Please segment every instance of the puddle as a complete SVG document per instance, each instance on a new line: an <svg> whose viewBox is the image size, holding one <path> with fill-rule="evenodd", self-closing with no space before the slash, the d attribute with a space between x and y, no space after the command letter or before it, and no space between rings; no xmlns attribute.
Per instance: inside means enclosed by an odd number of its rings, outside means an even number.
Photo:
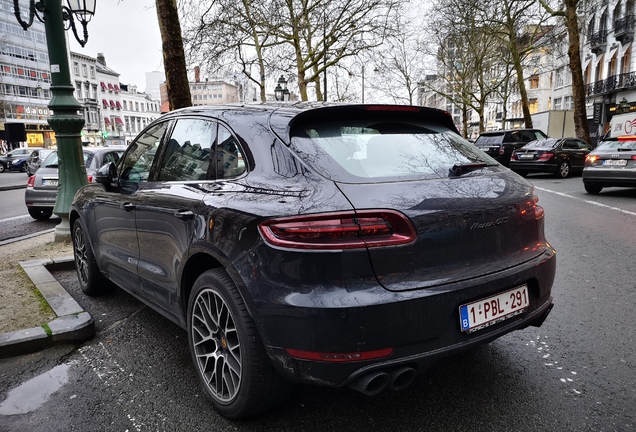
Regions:
<svg viewBox="0 0 636 432"><path fill-rule="evenodd" d="M9 415L24 414L35 410L45 403L51 395L68 382L68 371L71 365L65 364L54 367L49 371L34 378L9 391L6 399L0 403L0 415Z"/></svg>

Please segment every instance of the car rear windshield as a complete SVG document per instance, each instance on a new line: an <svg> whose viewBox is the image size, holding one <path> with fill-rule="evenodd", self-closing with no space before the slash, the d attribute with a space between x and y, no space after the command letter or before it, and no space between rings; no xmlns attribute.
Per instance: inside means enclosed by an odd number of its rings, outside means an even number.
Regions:
<svg viewBox="0 0 636 432"><path fill-rule="evenodd" d="M292 129L291 147L302 159L327 178L337 181L360 183L382 180L413 180L418 179L448 177L449 171L454 165L475 164L497 165L497 162L452 131L438 124L400 119L396 114L391 117L385 115L379 118L334 119L315 123L297 125Z"/></svg>
<svg viewBox="0 0 636 432"><path fill-rule="evenodd" d="M46 158L42 164L42 166L47 167L58 167L59 161L58 155L57 151L52 151ZM92 154L91 153L83 152L83 157L85 165L88 165L87 161L89 160L89 157L92 158Z"/></svg>
<svg viewBox="0 0 636 432"><path fill-rule="evenodd" d="M555 148L558 143L558 140L554 139L549 139L551 140L540 140L532 141L525 145L524 148L531 149L551 149Z"/></svg>
<svg viewBox="0 0 636 432"><path fill-rule="evenodd" d="M597 149L605 150L618 149L632 150L636 150L636 140L618 140L614 141L606 141L602 142L598 145Z"/></svg>
<svg viewBox="0 0 636 432"><path fill-rule="evenodd" d="M476 139L475 144L476 145L480 146L487 145L498 145L502 143L505 135L504 133L500 133L502 134L497 134L481 135Z"/></svg>

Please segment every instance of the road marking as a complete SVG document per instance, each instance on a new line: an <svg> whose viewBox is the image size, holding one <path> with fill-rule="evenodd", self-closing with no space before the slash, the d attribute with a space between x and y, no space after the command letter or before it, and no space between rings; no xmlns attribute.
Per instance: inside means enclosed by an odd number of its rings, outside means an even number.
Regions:
<svg viewBox="0 0 636 432"><path fill-rule="evenodd" d="M535 186L535 189L538 190L547 192L555 194L561 196L577 200L600 207L620 212L621 213L633 216L636 216L636 212L625 210L620 208L599 203L594 201L581 198L570 195L563 193Z"/></svg>
<svg viewBox="0 0 636 432"><path fill-rule="evenodd" d="M6 222L19 219L26 218L30 216L28 215L23 215L21 216L17 216L9 218L3 219L0 220L0 223Z"/></svg>

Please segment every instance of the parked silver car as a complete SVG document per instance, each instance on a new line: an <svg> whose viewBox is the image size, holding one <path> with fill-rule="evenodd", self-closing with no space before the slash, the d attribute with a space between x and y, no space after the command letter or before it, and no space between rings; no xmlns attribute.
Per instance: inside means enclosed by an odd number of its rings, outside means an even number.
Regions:
<svg viewBox="0 0 636 432"><path fill-rule="evenodd" d="M25 193L25 203L31 217L38 220L45 220L51 217L57 196L58 180L58 155L56 150L48 156L37 170L34 175L30 176L27 185ZM89 147L83 148L83 157L89 182L93 182L94 175L99 168L103 165L110 162L117 162L125 150L126 146L111 146L109 147Z"/></svg>
<svg viewBox="0 0 636 432"><path fill-rule="evenodd" d="M595 194L600 193L603 188L608 187L636 187L636 136L622 136L615 140L610 140L604 141L592 152L587 155L582 177L585 189L588 193Z"/></svg>

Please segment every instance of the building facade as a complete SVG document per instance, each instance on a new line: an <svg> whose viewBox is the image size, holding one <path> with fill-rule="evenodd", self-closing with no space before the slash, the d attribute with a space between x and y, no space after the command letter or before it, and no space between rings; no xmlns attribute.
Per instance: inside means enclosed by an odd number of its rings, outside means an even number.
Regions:
<svg viewBox="0 0 636 432"><path fill-rule="evenodd" d="M36 20L28 31L22 29L15 18L13 1L0 0L0 130L7 132L15 129L5 125L18 126L24 131L16 136L3 135L3 138L13 147L24 145L43 147L55 146L55 135L47 122L50 112L47 106L51 98L50 87L51 82L49 57L43 23ZM28 1L21 0L20 3L24 21L28 19L23 13L28 10Z"/></svg>

